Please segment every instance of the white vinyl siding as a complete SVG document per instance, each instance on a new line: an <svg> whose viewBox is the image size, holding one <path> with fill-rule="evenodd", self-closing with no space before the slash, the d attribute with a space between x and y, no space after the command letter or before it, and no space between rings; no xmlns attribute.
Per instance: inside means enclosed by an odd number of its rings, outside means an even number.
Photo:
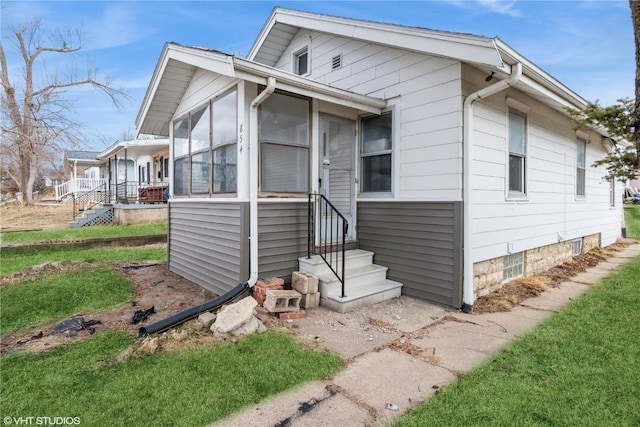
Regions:
<svg viewBox="0 0 640 427"><path fill-rule="evenodd" d="M509 250L519 252L579 237L601 233L601 244L605 246L614 243L621 231L621 211L610 207L610 184L601 178L606 172L604 167L586 169L585 179L586 199L576 200L575 193L576 171L576 130L568 117L512 88L503 93L483 99L474 104L474 175L471 179L473 195L472 220L474 262L505 256ZM504 153L508 144L508 110L517 104L508 102L510 98L516 98L527 110L527 200L504 200L508 181L508 156ZM469 81L465 83L470 91L484 86L486 74L467 66L465 73ZM588 165L607 154L599 142L587 144L585 160ZM587 136L593 141L599 136L592 133Z"/></svg>
<svg viewBox="0 0 640 427"><path fill-rule="evenodd" d="M394 200L460 201L462 192L462 99L461 63L455 60L422 54L313 31L300 31L291 42L289 47L281 56L276 68L288 71L292 70L293 55L302 45L309 45L310 61L310 71L307 78L339 88L387 100L393 106L394 124L391 193ZM333 69L334 59L338 55L342 55L340 68ZM359 194L365 194L360 185Z"/></svg>

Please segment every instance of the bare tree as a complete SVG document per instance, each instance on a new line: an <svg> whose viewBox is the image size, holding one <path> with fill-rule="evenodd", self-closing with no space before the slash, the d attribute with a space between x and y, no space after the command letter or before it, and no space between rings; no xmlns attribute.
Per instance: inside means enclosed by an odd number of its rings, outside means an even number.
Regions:
<svg viewBox="0 0 640 427"><path fill-rule="evenodd" d="M10 78L5 51L4 40L0 40L0 82L2 89L0 100L2 107L2 146L3 168L16 183L27 205L33 205L33 188L38 172L40 160L47 152L60 151L65 147L77 144L80 136L80 126L71 117L71 102L66 96L69 89L82 86L89 86L106 94L117 108L121 107L121 101L129 96L121 89L115 87L113 79L109 76L101 76L98 68L89 63L80 71L74 64L62 73L56 67L49 69L44 57L52 54L72 55L82 50L81 35L77 30L60 30L48 31L38 19L29 24L12 30L16 48L22 59L23 75L14 83ZM37 82L33 73L38 70L42 73L42 82Z"/></svg>

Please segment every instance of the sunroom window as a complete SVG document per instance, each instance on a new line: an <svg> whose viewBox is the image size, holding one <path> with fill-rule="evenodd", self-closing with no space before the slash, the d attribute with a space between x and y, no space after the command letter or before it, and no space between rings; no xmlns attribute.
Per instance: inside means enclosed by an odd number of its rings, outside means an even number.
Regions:
<svg viewBox="0 0 640 427"><path fill-rule="evenodd" d="M577 138L576 163L576 196L580 197L584 197L586 193L586 140L582 138Z"/></svg>
<svg viewBox="0 0 640 427"><path fill-rule="evenodd" d="M309 109L310 105L307 99L287 95L280 93L274 93L261 104L259 117L260 121L259 131L260 145L260 187L262 192L306 193L309 191L309 131L310 119Z"/></svg>
<svg viewBox="0 0 640 427"><path fill-rule="evenodd" d="M392 160L392 114L389 112L378 116L366 117L361 120L362 132L360 148L361 168L361 190L363 193L376 192L391 192Z"/></svg>
<svg viewBox="0 0 640 427"><path fill-rule="evenodd" d="M218 98L211 100L204 105L190 112L186 115L174 121L173 143L174 147L174 195L221 193L236 192L237 146L237 100L236 91L234 90ZM213 172L211 172L211 159L213 159Z"/></svg>

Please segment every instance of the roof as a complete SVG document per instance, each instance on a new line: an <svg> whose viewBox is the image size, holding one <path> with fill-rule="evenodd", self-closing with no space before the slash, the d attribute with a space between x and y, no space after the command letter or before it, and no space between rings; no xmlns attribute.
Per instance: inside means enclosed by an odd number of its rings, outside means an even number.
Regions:
<svg viewBox="0 0 640 427"><path fill-rule="evenodd" d="M99 160L100 152L90 151L70 150L66 150L65 154L68 161L81 160Z"/></svg>
<svg viewBox="0 0 640 427"><path fill-rule="evenodd" d="M376 98L337 88L250 60L240 58L214 50L182 46L175 43L166 43L151 80L136 119L137 133L144 134L168 136L170 122L195 72L199 68L232 78L237 78L263 85L267 85L267 78L271 76L276 78L276 88L350 107L363 111L379 114L386 105L386 101Z"/></svg>
<svg viewBox="0 0 640 427"><path fill-rule="evenodd" d="M557 110L564 112L567 107L583 108L587 105L587 101L505 43L497 37L491 38L477 35L451 32L347 18L287 9L276 7L262 29L248 55L248 59L268 65L274 65L299 30L306 29L334 34L355 39L432 55L456 59L476 66L489 73L493 70L498 78L506 78L511 72L511 66L518 62L522 64L523 74L521 81L515 87Z"/></svg>
<svg viewBox="0 0 640 427"><path fill-rule="evenodd" d="M276 7L260 32L246 59L241 58L211 49L199 47L187 47L171 42L165 44L136 119L136 127L139 134L168 136L170 123L197 69L201 68L227 77L241 79L264 85L269 76L276 77L276 88L355 108L361 111L380 113L386 104L384 100L337 88L275 68L276 63L298 31L307 29L422 53L451 58L470 64L503 79L510 75L512 66L519 62L522 66L522 76L515 87L564 114L567 107L581 109L587 105L587 101L498 38L450 32L346 18L292 10Z"/></svg>

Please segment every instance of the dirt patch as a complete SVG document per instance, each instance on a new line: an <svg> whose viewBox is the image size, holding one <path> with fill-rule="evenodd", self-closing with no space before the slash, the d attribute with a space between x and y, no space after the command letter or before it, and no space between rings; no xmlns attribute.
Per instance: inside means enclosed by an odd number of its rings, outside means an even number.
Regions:
<svg viewBox="0 0 640 427"><path fill-rule="evenodd" d="M618 242L603 249L595 249L580 255L535 276L524 277L510 281L499 289L476 299L473 306L473 313L487 313L503 311L508 311L526 299L540 295L550 287L558 287L561 283L569 280L574 276L604 261L615 253L622 250L635 241L628 239L620 239Z"/></svg>
<svg viewBox="0 0 640 427"><path fill-rule="evenodd" d="M97 320L101 322L94 326L97 332L113 329L121 329L137 336L138 327L154 322L189 307L214 298L216 295L169 271L165 263L159 264L121 264L116 266L135 283L134 296L128 304L112 310L94 311L87 313L77 313L73 316L82 316L87 320ZM71 338L68 334L51 334L51 328L60 322L14 333L2 338L0 345L0 354L19 349L27 349L33 351L43 351L59 345L84 339L90 336L89 331L81 331ZM87 268L95 268L96 263L51 263L36 270L30 270L12 278L3 278L4 285L42 273L42 271L50 272ZM149 316L146 322L132 324L134 313L138 310L145 310L153 306L155 313ZM186 345L190 340L182 340Z"/></svg>
<svg viewBox="0 0 640 427"><path fill-rule="evenodd" d="M55 203L37 203L33 206L18 206L9 204L0 208L0 231L4 232L28 230L36 230L58 228L66 228L69 222L72 218L72 204L66 203L57 204Z"/></svg>

